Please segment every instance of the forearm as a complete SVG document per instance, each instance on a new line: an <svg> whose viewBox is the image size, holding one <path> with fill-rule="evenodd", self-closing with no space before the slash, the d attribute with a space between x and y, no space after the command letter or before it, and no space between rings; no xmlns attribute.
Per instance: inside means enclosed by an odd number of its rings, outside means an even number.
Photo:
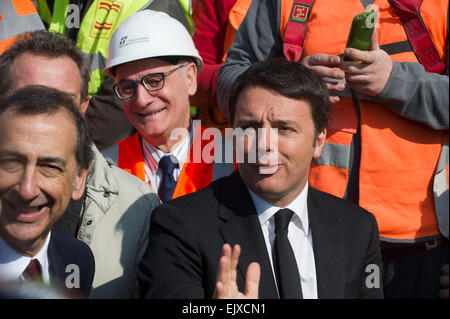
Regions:
<svg viewBox="0 0 450 319"><path fill-rule="evenodd" d="M437 130L449 130L449 80L448 75L442 75L426 72L420 63L402 62L394 62L393 68L388 82L382 92L375 98L380 102L402 117L423 123Z"/></svg>

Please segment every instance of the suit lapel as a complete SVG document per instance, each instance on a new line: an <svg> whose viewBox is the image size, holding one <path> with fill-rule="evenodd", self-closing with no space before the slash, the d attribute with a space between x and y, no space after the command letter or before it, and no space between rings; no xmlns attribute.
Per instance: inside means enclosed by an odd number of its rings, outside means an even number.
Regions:
<svg viewBox="0 0 450 319"><path fill-rule="evenodd" d="M261 267L261 277L259 289L259 297L266 299L274 299L278 297L272 270L266 246L257 213L248 191L240 177L239 172L237 171L230 176L230 183L225 188L220 200L219 217L224 220L220 230L225 242L231 245L239 244L241 247L241 255L239 259L238 268L245 280L248 265L252 262L258 262Z"/></svg>
<svg viewBox="0 0 450 319"><path fill-rule="evenodd" d="M48 255L49 266L50 282L53 283L63 283L65 279L65 272L64 266L58 253L58 242L56 237L55 239L55 231L52 231L47 253Z"/></svg>
<svg viewBox="0 0 450 319"><path fill-rule="evenodd" d="M328 201L324 200L319 192L309 187L308 196L308 211L312 234L314 255L316 268L318 299L337 298L344 298L345 272L344 257L345 259L343 237L337 218L333 214L333 207L327 205Z"/></svg>

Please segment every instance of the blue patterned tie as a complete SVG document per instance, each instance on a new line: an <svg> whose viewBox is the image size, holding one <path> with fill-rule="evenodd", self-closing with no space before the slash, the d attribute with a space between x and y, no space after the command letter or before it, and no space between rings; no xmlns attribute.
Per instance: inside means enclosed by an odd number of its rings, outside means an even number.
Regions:
<svg viewBox="0 0 450 319"><path fill-rule="evenodd" d="M162 171L163 175L162 174L162 179L159 187L158 194L162 202L165 203L171 199L175 189L176 183L173 174L174 168L178 167L178 163L173 163L172 159L171 159L170 155L166 155L160 159L158 166Z"/></svg>

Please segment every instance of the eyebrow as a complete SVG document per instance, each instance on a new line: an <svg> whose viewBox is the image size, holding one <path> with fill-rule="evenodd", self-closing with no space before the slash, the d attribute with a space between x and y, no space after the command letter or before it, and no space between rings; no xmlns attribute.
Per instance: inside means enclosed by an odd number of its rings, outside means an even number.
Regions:
<svg viewBox="0 0 450 319"><path fill-rule="evenodd" d="M58 164L64 168L66 168L67 163L66 162L66 161L58 157L46 156L40 156L42 157L38 157L38 163L53 163ZM13 150L3 149L5 150L0 149L0 156L10 156L21 159L25 160L28 158L24 154Z"/></svg>
<svg viewBox="0 0 450 319"><path fill-rule="evenodd" d="M262 124L258 121L254 120L247 120L245 119L241 120L239 118L236 122L236 126L248 125L249 126L258 126ZM285 119L287 120L277 120L271 121L269 122L273 125L281 125L296 126L299 124L296 122L291 120Z"/></svg>

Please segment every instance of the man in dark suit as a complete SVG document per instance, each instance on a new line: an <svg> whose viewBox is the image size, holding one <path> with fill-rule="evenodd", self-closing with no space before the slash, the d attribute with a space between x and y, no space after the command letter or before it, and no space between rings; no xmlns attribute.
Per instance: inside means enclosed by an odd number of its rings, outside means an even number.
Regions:
<svg viewBox="0 0 450 319"><path fill-rule="evenodd" d="M277 59L254 64L236 81L230 98L231 118L237 143L235 149L239 163L239 170L194 193L169 202L155 209L151 220L149 246L140 266L139 274L141 295L145 298L309 298L381 298L380 257L377 223L373 215L356 205L309 187L307 182L311 160L319 158L324 145L329 109L326 85L313 73L299 64Z"/></svg>
<svg viewBox="0 0 450 319"><path fill-rule="evenodd" d="M88 246L82 242L50 229L67 208L70 199L79 199L83 194L86 177L93 156L85 122L74 103L72 96L55 89L38 86L26 86L0 102L0 282L36 280L52 286L56 289L67 288L71 297L89 296L95 268L93 255Z"/></svg>

